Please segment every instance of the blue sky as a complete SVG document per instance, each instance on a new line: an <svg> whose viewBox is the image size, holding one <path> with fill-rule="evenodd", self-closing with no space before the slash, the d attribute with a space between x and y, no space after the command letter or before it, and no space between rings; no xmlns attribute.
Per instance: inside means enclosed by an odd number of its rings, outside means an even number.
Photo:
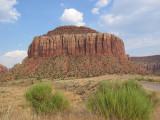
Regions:
<svg viewBox="0 0 160 120"><path fill-rule="evenodd" d="M160 54L160 6L160 0L0 0L0 63L10 68L15 64L20 63L27 55L27 50L29 45L32 41L34 36L42 35L55 28L62 25L69 25L86 26L94 29L100 32L105 32L114 34L118 36L124 40L127 55L128 53L131 56L143 56Z"/></svg>

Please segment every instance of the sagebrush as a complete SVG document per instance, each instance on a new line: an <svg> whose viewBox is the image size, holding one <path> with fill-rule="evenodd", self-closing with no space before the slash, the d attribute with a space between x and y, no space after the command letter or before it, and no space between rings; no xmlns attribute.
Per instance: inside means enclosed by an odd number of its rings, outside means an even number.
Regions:
<svg viewBox="0 0 160 120"><path fill-rule="evenodd" d="M97 114L105 117L109 119L132 120L148 120L150 119L154 109L155 101L155 97L151 95L148 95L143 88L142 85L137 82L133 80L127 80L129 81L121 82L101 82L96 93L94 93L88 101L87 104L87 108L93 112Z"/></svg>
<svg viewBox="0 0 160 120"><path fill-rule="evenodd" d="M52 88L50 84L46 83L39 83L29 88L25 94L25 97L26 99L37 113L49 113L53 112L62 111L68 108L69 106L69 102L67 98L61 93L58 92L52 93Z"/></svg>

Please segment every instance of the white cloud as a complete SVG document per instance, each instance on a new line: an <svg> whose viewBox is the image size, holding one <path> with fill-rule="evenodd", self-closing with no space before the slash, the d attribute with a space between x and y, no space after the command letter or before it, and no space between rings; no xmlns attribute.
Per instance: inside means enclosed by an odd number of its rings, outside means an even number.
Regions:
<svg viewBox="0 0 160 120"><path fill-rule="evenodd" d="M92 11L93 14L99 14L99 8L93 8Z"/></svg>
<svg viewBox="0 0 160 120"><path fill-rule="evenodd" d="M65 7L64 3L61 3L60 5L61 7Z"/></svg>
<svg viewBox="0 0 160 120"><path fill-rule="evenodd" d="M111 1L112 0L98 0L95 4L96 8L93 8L92 11L93 14L99 14L99 9L104 7L108 6Z"/></svg>
<svg viewBox="0 0 160 120"><path fill-rule="evenodd" d="M123 32L131 34L138 34L136 33L143 34L150 33L159 31L160 23L159 25L160 17L160 4L159 0L155 0L151 1L147 0L140 0L142 1L136 0L130 0L128 1L124 0L118 1L120 0L114 0L113 5L110 10L107 14L101 15L100 19L102 20L101 23L102 24L106 27L106 26L111 28L112 29L120 29L122 33ZM125 5L125 9L124 7ZM156 1L158 2L155 2ZM112 23L114 24L111 24Z"/></svg>
<svg viewBox="0 0 160 120"><path fill-rule="evenodd" d="M84 26L85 24L83 21L83 13L76 10L77 9L72 8L70 9L65 9L64 12L60 18L61 21L63 25L73 25L80 26Z"/></svg>
<svg viewBox="0 0 160 120"><path fill-rule="evenodd" d="M155 45L151 47L148 47L138 48L133 51L134 50L128 51L133 54L130 55L135 56L146 56L159 55L160 51L159 46Z"/></svg>
<svg viewBox="0 0 160 120"><path fill-rule="evenodd" d="M23 57L21 58L26 57L27 53L26 51L22 50L13 50L15 51L8 52L3 56L14 57Z"/></svg>
<svg viewBox="0 0 160 120"><path fill-rule="evenodd" d="M106 23L110 25L115 24L121 20L122 18L122 16L121 15L117 16L113 16L113 14L105 14L107 15L102 15L100 18Z"/></svg>
<svg viewBox="0 0 160 120"><path fill-rule="evenodd" d="M119 36L119 32L110 32L110 34L115 34L113 35Z"/></svg>
<svg viewBox="0 0 160 120"><path fill-rule="evenodd" d="M21 42L20 44L19 42L18 46L22 46Z"/></svg>
<svg viewBox="0 0 160 120"><path fill-rule="evenodd" d="M17 8L12 7L17 4L19 3L15 0L0 0L0 22L5 22L3 23L8 22L15 22L13 21L18 20L19 16L20 18L20 13L15 9Z"/></svg>
<svg viewBox="0 0 160 120"><path fill-rule="evenodd" d="M146 55L148 51L148 54L151 53L151 49L147 49L143 50L143 48L152 47L157 46L155 45L160 45L160 39L159 41L160 35L160 23L159 25L160 17L160 0L114 0L112 6L107 10L106 14L101 15L98 22L99 23L99 27L105 32L110 32L110 31L114 32L118 31L119 33L119 37L123 39L124 40L127 52L129 51L132 56L133 51L135 51L138 53L137 49L142 50L141 53L142 55L143 53ZM154 51L153 50L152 54L156 54L158 52ZM134 52L134 56L135 55L137 54Z"/></svg>
<svg viewBox="0 0 160 120"><path fill-rule="evenodd" d="M148 47L158 45L160 45L160 40L156 40L151 37L146 37L142 38L128 39L129 40L125 41L126 45L126 50L133 50L139 48Z"/></svg>
<svg viewBox="0 0 160 120"><path fill-rule="evenodd" d="M100 8L105 7L112 1L110 0L98 0L98 1L95 5Z"/></svg>
<svg viewBox="0 0 160 120"><path fill-rule="evenodd" d="M23 59L27 56L27 51L23 50L13 50L15 51L8 52L2 56L0 56L0 64L2 64L8 67L9 68L13 67L14 64L21 63Z"/></svg>

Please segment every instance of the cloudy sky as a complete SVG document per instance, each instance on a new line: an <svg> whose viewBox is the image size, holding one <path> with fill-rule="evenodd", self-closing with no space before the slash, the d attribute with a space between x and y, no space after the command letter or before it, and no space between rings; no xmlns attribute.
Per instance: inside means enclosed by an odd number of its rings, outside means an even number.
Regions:
<svg viewBox="0 0 160 120"><path fill-rule="evenodd" d="M67 25L86 26L94 29L100 32L107 33L111 33L116 35L123 39L125 44L126 53L132 56L143 56L160 54L160 0L0 0L0 63L10 68L15 64L21 62L27 55L27 50L29 45L32 41L34 36L42 35L55 28L62 25Z"/></svg>

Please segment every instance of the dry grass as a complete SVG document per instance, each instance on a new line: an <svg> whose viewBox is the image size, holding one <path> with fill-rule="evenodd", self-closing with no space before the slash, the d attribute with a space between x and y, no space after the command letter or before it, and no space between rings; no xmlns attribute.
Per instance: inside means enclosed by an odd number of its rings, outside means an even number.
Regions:
<svg viewBox="0 0 160 120"><path fill-rule="evenodd" d="M104 120L92 114L87 110L86 110L84 106L84 102L89 98L87 97L96 90L96 86L100 81L111 80L113 81L118 79L119 80L126 80L132 78L141 78L139 77L158 79L158 77L150 76L130 75L104 75L104 76L88 78L80 79L71 79L73 78L68 79L68 78L63 80L59 79L52 80L46 79L41 80L44 82L46 81L52 84L52 87L59 90L64 93L66 97L68 97L71 104L71 109L62 113L54 114L55 115L42 116L35 114L27 105L24 96L25 91L26 91L29 86L38 82L39 82L39 80L33 79L24 79L16 80L5 82L0 82L0 120L46 120L97 120ZM158 120L160 116L159 114L160 112L160 103L156 108L155 112L154 113L153 120ZM158 94L159 98L160 100L160 94Z"/></svg>
<svg viewBox="0 0 160 120"><path fill-rule="evenodd" d="M15 110L10 107L12 106L8 106L8 110L6 110L2 108L1 108L0 112L1 110L2 113L0 117L1 120L104 120L104 118L97 116L91 113L87 110L82 108L78 109L71 109L66 111L62 113L58 113L54 114L44 115L42 116L35 113L30 109L25 109L18 112L20 113L16 113L13 111Z"/></svg>

